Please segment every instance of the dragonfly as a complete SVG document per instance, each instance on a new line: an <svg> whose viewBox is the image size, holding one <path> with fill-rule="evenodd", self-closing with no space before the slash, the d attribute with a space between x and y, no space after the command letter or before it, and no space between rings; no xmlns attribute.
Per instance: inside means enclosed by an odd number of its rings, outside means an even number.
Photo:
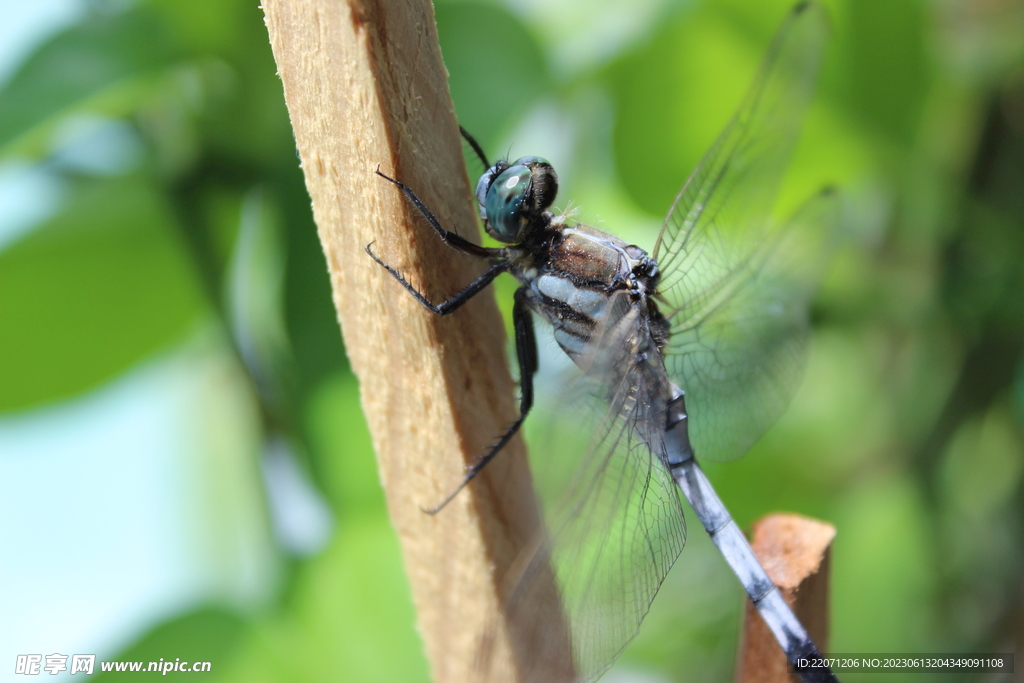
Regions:
<svg viewBox="0 0 1024 683"><path fill-rule="evenodd" d="M520 388L519 417L467 471L448 497L426 512L437 515L515 436L534 405L534 376L539 369L534 314L550 325L557 344L579 370L577 397L587 428L574 421L572 431L588 435L583 457L546 520L551 542L528 556L507 609L530 604L530 593L543 590L530 578L553 565L570 632L572 681L593 681L607 670L638 630L661 583L685 544L686 530L679 492L683 493L804 682L837 681L807 633L758 562L744 536L698 464L697 456L722 460L741 456L780 415L795 391L808 336L808 308L819 278L837 203L834 191L823 189L786 221L772 219L780 182L796 144L817 77L828 27L823 8L805 1L792 10L777 33L739 109L675 197L651 252L551 210L558 190L557 172L545 158L532 156L490 163L480 145L463 129L462 134L486 168L475 189L479 214L486 231L505 247L480 246L445 228L408 185L376 171L401 191L447 246L488 262L488 268L458 294L435 305L367 245L366 252L426 308L437 315L451 315L505 272L518 279L512 315Z"/></svg>

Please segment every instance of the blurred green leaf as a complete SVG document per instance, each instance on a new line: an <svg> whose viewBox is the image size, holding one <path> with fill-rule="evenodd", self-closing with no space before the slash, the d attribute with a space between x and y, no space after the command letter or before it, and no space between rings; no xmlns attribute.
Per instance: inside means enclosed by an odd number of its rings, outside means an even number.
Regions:
<svg viewBox="0 0 1024 683"><path fill-rule="evenodd" d="M180 339L203 309L191 269L176 236L166 206L154 188L138 177L115 180L83 182L57 216L0 254L0 339L0 410L9 411L69 396L113 377L147 355Z"/></svg>
<svg viewBox="0 0 1024 683"><path fill-rule="evenodd" d="M346 517L370 515L383 516L385 512L383 492L379 481L373 447L365 418L361 408L358 384L350 373L338 373L323 383L312 395L306 412L312 443L322 456L323 479L326 491L338 513Z"/></svg>
<svg viewBox="0 0 1024 683"><path fill-rule="evenodd" d="M123 100L128 91L137 91L147 83L140 78L167 64L173 57L171 38L164 26L151 15L139 12L108 14L93 11L89 17L53 38L30 57L0 92L0 100L5 103L0 109L0 151L35 127L52 123L53 118L69 111L77 105L105 94L108 100ZM102 110L112 109L109 101Z"/></svg>
<svg viewBox="0 0 1024 683"><path fill-rule="evenodd" d="M256 621L252 634L227 665L219 668L216 680L245 682L300 683L338 680L364 683L425 682L429 680L421 643L416 633L407 580L402 571L397 539L383 516L342 524L329 550L303 565L287 612L279 617L270 617Z"/></svg>
<svg viewBox="0 0 1024 683"><path fill-rule="evenodd" d="M663 215L686 179L737 108L756 71L757 66L769 41L769 34L756 41L749 39L717 11L703 8L661 28L649 43L640 46L609 65L608 76L617 116L612 136L619 178L639 205L654 215Z"/></svg>
<svg viewBox="0 0 1024 683"><path fill-rule="evenodd" d="M879 134L888 142L910 147L918 134L924 101L930 85L927 60L925 2L892 2L888 0L857 0L846 4L845 24L837 37L847 50L845 76L843 80L848 112L859 119L861 124Z"/></svg>
<svg viewBox="0 0 1024 683"><path fill-rule="evenodd" d="M188 614L165 621L149 632L129 648L112 657L109 661L144 662L141 672L99 672L99 661L95 667L101 681L126 679L137 680L163 680L195 677L195 672L175 672L159 673L146 671L149 662L171 661L194 662L211 662L211 672L223 663L237 645L246 628L245 623L239 616L222 608L206 606Z"/></svg>
<svg viewBox="0 0 1024 683"><path fill-rule="evenodd" d="M145 0L141 7L130 10L157 17L166 33L174 38L175 66L195 73L186 76L185 89L178 97L193 104L196 130L203 150L211 160L244 164L243 170L250 173L258 169L260 180L280 181L285 170L301 180L298 160L283 94L259 5L235 0L213 0L201 3L183 3L172 0Z"/></svg>
<svg viewBox="0 0 1024 683"><path fill-rule="evenodd" d="M459 66L449 70L449 84L460 124L486 146L500 130L526 111L549 81L542 53L535 39L517 18L499 5L452 2L438 4L435 9L440 43L446 64Z"/></svg>
<svg viewBox="0 0 1024 683"><path fill-rule="evenodd" d="M933 625L937 623L933 607L936 574L934 537L929 533L929 518L911 479L897 475L883 476L863 483L847 493L842 504L836 507L832 518L839 531L833 546L833 599L832 652L926 652L937 646Z"/></svg>

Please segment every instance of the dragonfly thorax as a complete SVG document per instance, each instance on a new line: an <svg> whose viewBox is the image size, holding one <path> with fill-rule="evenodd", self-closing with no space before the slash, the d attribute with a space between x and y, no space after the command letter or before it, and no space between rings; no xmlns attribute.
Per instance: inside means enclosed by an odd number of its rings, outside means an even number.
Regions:
<svg viewBox="0 0 1024 683"><path fill-rule="evenodd" d="M650 297L655 294L660 274L655 261L641 248L627 243L617 237L583 224L566 224L563 217L549 220L545 230L557 234L546 243L547 247L542 254L536 254L529 268L513 268L511 272L524 284L527 303L553 326L556 341L571 358L578 360L591 340L596 329L613 322L622 312L614 301L624 301L652 325L652 338L659 348L667 337L667 325Z"/></svg>

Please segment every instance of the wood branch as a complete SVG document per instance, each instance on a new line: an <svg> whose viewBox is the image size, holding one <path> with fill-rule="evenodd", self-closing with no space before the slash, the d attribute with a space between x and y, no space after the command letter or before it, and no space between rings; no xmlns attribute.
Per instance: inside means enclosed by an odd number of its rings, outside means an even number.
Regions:
<svg viewBox="0 0 1024 683"><path fill-rule="evenodd" d="M827 652L829 632L829 613L828 604L831 543L836 533L833 525L797 515L773 513L754 523L751 546L762 565L808 632L820 651ZM785 654L752 604L747 600L736 679L737 683L799 683L799 678L790 671Z"/></svg>
<svg viewBox="0 0 1024 683"><path fill-rule="evenodd" d="M460 290L484 269L482 263L448 249L393 185L373 173L377 169L410 185L445 226L476 242L479 238L459 133L439 48L432 6L427 0L264 0L263 8L332 285L333 296L351 365L360 382L362 405L370 427L393 526L398 533L432 675L437 682L480 681L480 666L487 666L486 681L523 680L524 663L536 658L538 623L555 650L568 654L567 640L550 639L551 625L563 622L553 585L544 603L516 611L532 623L506 623L500 609L504 577L522 549L538 537L540 523L523 445L518 438L465 490L435 517L421 511L438 504L459 480L466 464L476 460L517 415L513 383L506 365L504 328L492 295L485 292L451 316L440 317L426 310L363 251L367 245L436 302Z"/></svg>

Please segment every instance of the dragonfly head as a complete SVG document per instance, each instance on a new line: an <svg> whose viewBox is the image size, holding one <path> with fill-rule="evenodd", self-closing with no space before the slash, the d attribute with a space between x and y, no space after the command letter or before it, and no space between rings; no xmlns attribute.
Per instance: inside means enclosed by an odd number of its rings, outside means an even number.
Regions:
<svg viewBox="0 0 1024 683"><path fill-rule="evenodd" d="M523 157L513 162L499 161L481 176L477 186L476 193L481 218L487 231L495 239L508 245L522 242L530 226L553 204L558 188L557 175L549 162L541 157Z"/></svg>

